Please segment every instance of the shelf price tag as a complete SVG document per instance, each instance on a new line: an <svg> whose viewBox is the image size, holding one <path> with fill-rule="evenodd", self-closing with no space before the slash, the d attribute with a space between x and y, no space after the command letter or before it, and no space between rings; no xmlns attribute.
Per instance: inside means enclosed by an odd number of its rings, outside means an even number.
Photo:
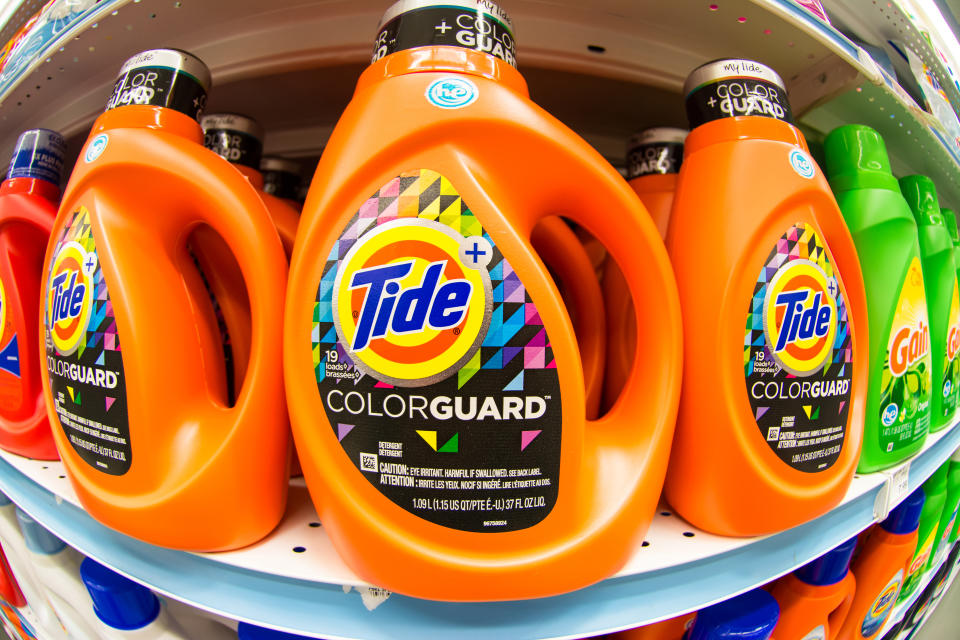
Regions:
<svg viewBox="0 0 960 640"><path fill-rule="evenodd" d="M891 510L909 495L909 480L910 462L908 461L900 466L884 473L887 477L887 481L878 493L874 507L874 519L878 521L887 517Z"/></svg>

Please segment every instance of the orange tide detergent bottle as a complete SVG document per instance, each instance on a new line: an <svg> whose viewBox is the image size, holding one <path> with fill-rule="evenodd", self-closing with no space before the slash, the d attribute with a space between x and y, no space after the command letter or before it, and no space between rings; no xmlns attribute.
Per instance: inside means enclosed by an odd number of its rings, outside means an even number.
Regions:
<svg viewBox="0 0 960 640"><path fill-rule="evenodd" d="M60 192L59 185L65 150L65 142L60 134L46 129L36 129L23 132L17 143L6 178L0 186L0 448L34 459L54 460L58 458L43 399L41 374L43 363L35 357L41 342L36 320L40 302L44 263L44 254L56 214Z"/></svg>
<svg viewBox="0 0 960 640"><path fill-rule="evenodd" d="M264 177L260 170L264 134L261 126L254 119L238 114L223 113L204 115L200 122L204 133L204 146L213 151L234 165L250 182L259 193L272 217L285 251L288 257L292 252L299 220L299 212L294 206L280 198L264 191Z"/></svg>
<svg viewBox="0 0 960 640"><path fill-rule="evenodd" d="M657 126L630 137L627 146L627 177L630 185L637 194L649 213L662 237L666 236L678 173L683 157L683 142L688 132L682 129ZM630 303L629 293L621 269L612 259L605 262L602 283L608 333L606 366L603 394L603 407L611 407L616 400L632 367L636 344L635 310Z"/></svg>
<svg viewBox="0 0 960 640"><path fill-rule="evenodd" d="M251 311L241 271L229 248L209 226L203 226L193 231L190 246L222 317L225 344L224 349L228 364L228 397L232 400L244 381L250 356ZM262 127L253 119L239 114L224 113L204 115L200 121L204 133L204 146L231 163L255 188L269 211L288 260L291 255L299 221L299 210L280 198L265 192L263 176L259 169L264 135ZM278 412L286 416L286 408L278 406Z"/></svg>
<svg viewBox="0 0 960 640"><path fill-rule="evenodd" d="M655 623L603 636L604 640L681 640L692 626L696 617L696 611Z"/></svg>
<svg viewBox="0 0 960 640"><path fill-rule="evenodd" d="M861 448L867 353L859 351L867 325L864 286L854 245L825 178L808 154L802 133L794 126L783 82L771 68L746 59L712 61L691 72L684 89L691 129L686 141L667 241L678 284L684 321L685 353L681 402L665 488L666 499L684 519L705 530L725 535L749 536L776 532L810 520L839 503L851 481Z"/></svg>
<svg viewBox="0 0 960 640"><path fill-rule="evenodd" d="M260 169L264 182L263 191L283 200L298 212L302 210L302 203L298 201L298 191L301 181L301 169L299 163L293 160L275 156L263 156L260 165Z"/></svg>
<svg viewBox="0 0 960 640"><path fill-rule="evenodd" d="M836 636L837 640L867 640L876 637L894 609L904 578L905 571L917 545L917 531L924 502L924 491L919 488L893 509L887 518L871 530L851 567L856 583L855 597L845 620Z"/></svg>
<svg viewBox="0 0 960 640"><path fill-rule="evenodd" d="M854 537L820 557L781 579L774 586L771 593L780 605L780 617L772 636L777 640L834 640L847 617L854 599L856 580L848 568L858 539Z"/></svg>
<svg viewBox="0 0 960 640"><path fill-rule="evenodd" d="M460 601L533 598L571 591L611 575L627 560L652 520L666 464L680 373L679 308L668 261L647 213L619 174L580 138L529 100L525 81L516 69L511 22L502 10L488 1L401 0L387 11L377 37L374 57L328 143L308 195L292 261L285 321L285 376L293 430L305 477L327 534L350 567L365 580L414 597ZM620 401L603 418L589 421L577 340L562 299L531 239L538 222L557 215L571 219L597 237L624 268L632 298L651 311L638 320L646 366L634 368Z"/></svg>
<svg viewBox="0 0 960 640"><path fill-rule="evenodd" d="M683 143L689 132L684 129L668 127L656 127L645 130L629 139L627 145L627 180L646 207L656 225L661 237L666 238L673 203L679 169L682 163L684 150Z"/></svg>
<svg viewBox="0 0 960 640"><path fill-rule="evenodd" d="M46 338L44 391L58 449L80 501L92 516L114 529L156 545L211 552L248 545L266 535L280 520L286 499L288 438L285 421L275 408L284 406L279 352L286 263L277 234L262 200L247 180L228 163L202 146L202 131L197 121L211 80L206 65L190 54L168 48L140 53L124 63L106 111L97 119L67 186L46 254L43 330ZM227 406L224 357L212 307L185 241L199 224L211 227L238 257L252 309L251 354L247 376L234 406Z"/></svg>

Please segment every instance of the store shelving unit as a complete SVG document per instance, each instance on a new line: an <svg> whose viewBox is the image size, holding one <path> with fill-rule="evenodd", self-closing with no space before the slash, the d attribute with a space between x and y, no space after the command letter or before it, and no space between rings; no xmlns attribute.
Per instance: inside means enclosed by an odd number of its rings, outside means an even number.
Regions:
<svg viewBox="0 0 960 640"><path fill-rule="evenodd" d="M949 71L947 63L937 52L905 9L895 0L866 0L866 4L870 4L869 10L864 10L864 3L840 1L824 2L831 15L840 19L863 37L867 38L878 45L891 41L910 47L932 72L943 89L956 113L960 106L960 88Z"/></svg>
<svg viewBox="0 0 960 640"><path fill-rule="evenodd" d="M356 593L344 592L353 586L364 595L368 606L379 598L342 563L325 535L302 484L294 480L286 516L276 531L263 541L240 551L214 554L192 554L146 545L98 524L81 509L59 463L32 461L0 451L0 489L35 519L87 555L164 594L227 617L301 633L322 633L323 637L420 638L426 631L466 638L556 638L579 637L643 624L694 610L765 583L800 566L868 527L918 486L960 446L960 427L931 435L923 450L907 463L886 472L857 476L841 505L816 520L775 535L742 539L714 536L692 527L663 507L655 518L646 542L614 578L573 593L530 601L469 604L432 602L394 595L370 612Z"/></svg>
<svg viewBox="0 0 960 640"><path fill-rule="evenodd" d="M645 543L614 578L569 594L522 602L451 604L378 593L348 570L324 534L302 483L293 481L287 513L279 528L262 542L237 552L193 555L146 545L100 525L82 510L59 463L35 462L0 452L0 489L32 516L81 551L164 594L229 617L296 632L327 637L420 638L426 633L464 638L574 638L651 622L706 606L784 575L876 522L960 447L960 427L933 435L912 461L887 472L857 476L841 505L816 520L773 536L745 539L717 537L690 527L665 507L656 516ZM620 163L624 139L637 128L654 124L683 125L680 89L688 71L706 60L728 55L759 59L777 69L787 82L795 110L806 133L816 139L843 122L861 122L877 128L887 141L897 173L922 172L934 178L944 205L960 206L960 147L857 45L789 0L737 0L652 2L503 0L517 27L520 64L535 100L575 129L610 159ZM104 0L41 51L22 73L0 87L0 156L9 152L20 130L41 125L63 131L75 154L109 93L116 70L129 55L154 46L175 46L194 51L212 67L214 83L209 110L241 110L259 119L268 131L266 151L304 157L318 155L369 56L371 36L388 0L233 0L228 10L209 0Z"/></svg>

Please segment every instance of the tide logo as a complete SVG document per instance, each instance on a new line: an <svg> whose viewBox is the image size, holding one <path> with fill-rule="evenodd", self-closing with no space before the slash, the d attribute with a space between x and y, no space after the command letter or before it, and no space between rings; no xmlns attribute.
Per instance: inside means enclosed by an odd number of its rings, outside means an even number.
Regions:
<svg viewBox="0 0 960 640"><path fill-rule="evenodd" d="M877 618L888 614L899 592L900 583L898 579L893 582L879 595L870 612L871 617Z"/></svg>
<svg viewBox="0 0 960 640"><path fill-rule="evenodd" d="M66 242L59 249L55 256L50 270L46 300L46 321L56 350L62 355L68 355L74 353L85 336L91 311L93 295L93 274L97 264L97 257L95 253L86 251L81 245L75 242Z"/></svg>
<svg viewBox="0 0 960 640"><path fill-rule="evenodd" d="M447 225L419 218L405 218L382 224L361 237L341 260L334 283L332 306L335 327L340 340L358 369L378 380L399 386L424 386L446 379L470 360L486 335L492 311L492 290L487 266L492 258L493 248L485 238L478 236L465 238Z"/></svg>
<svg viewBox="0 0 960 640"><path fill-rule="evenodd" d="M831 355L836 331L838 315L835 298L839 293L836 280L828 277L816 263L803 259L790 261L780 268L768 286L763 305L763 325L768 346L775 361L785 370L795 375L806 377L820 370Z"/></svg>
<svg viewBox="0 0 960 640"><path fill-rule="evenodd" d="M929 327L920 319L916 327L906 326L902 327L893 333L889 347L889 368L893 377L900 377L916 362L923 358L929 353L930 346Z"/></svg>

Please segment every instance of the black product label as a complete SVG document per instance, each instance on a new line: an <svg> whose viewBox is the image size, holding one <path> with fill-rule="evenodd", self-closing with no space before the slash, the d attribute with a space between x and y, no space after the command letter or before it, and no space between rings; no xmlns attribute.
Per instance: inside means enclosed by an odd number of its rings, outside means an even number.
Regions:
<svg viewBox="0 0 960 640"><path fill-rule="evenodd" d="M202 114L206 104L207 95L201 83L195 78L184 71L162 66L132 68L121 75L115 83L113 93L106 106L106 110L129 105L149 105L171 108L198 120Z"/></svg>
<svg viewBox="0 0 960 640"><path fill-rule="evenodd" d="M258 170L262 155L262 141L254 136L244 132L227 129L206 129L204 133L204 146L231 163L243 165Z"/></svg>
<svg viewBox="0 0 960 640"><path fill-rule="evenodd" d="M112 475L122 475L129 470L132 457L129 428L124 368L113 308L98 258L88 210L81 206L63 227L47 271L44 318L47 369L59 424L77 454L92 467Z"/></svg>
<svg viewBox="0 0 960 640"><path fill-rule="evenodd" d="M296 174L284 171L274 170L263 171L264 184L263 191L276 197L297 201L299 194L298 192L301 180L300 176Z"/></svg>
<svg viewBox="0 0 960 640"><path fill-rule="evenodd" d="M517 67L515 43L507 17L503 12L490 3L477 2L481 9L451 6L434 6L404 12L390 20L383 26L377 36L371 63L385 56L398 51L425 46L454 46L478 51L489 54L513 66ZM482 10L485 4L490 4L490 12Z"/></svg>
<svg viewBox="0 0 960 640"><path fill-rule="evenodd" d="M758 277L747 315L744 349L746 390L760 433L773 452L786 464L799 471L814 473L830 468L840 456L847 430L851 387L853 354L847 311L839 282L825 247L812 224L798 223L787 230L770 253Z"/></svg>
<svg viewBox="0 0 960 640"><path fill-rule="evenodd" d="M561 394L553 349L537 308L522 282L450 182L434 170L406 171L386 184L360 207L332 248L318 288L314 310L312 345L317 385L332 432L363 478L399 507L430 522L461 531L484 532L516 531L535 525L550 513L557 501L561 446Z"/></svg>
<svg viewBox="0 0 960 640"><path fill-rule="evenodd" d="M634 147L629 151L627 159L627 180L653 174L677 174L683 159L683 143L671 143L661 142L657 143L641 144Z"/></svg>
<svg viewBox="0 0 960 640"><path fill-rule="evenodd" d="M688 121L691 128L717 119L740 116L759 116L772 118L793 124L793 118L786 92L775 83L750 77L730 77L706 83L693 89L686 98L686 109Z"/></svg>

